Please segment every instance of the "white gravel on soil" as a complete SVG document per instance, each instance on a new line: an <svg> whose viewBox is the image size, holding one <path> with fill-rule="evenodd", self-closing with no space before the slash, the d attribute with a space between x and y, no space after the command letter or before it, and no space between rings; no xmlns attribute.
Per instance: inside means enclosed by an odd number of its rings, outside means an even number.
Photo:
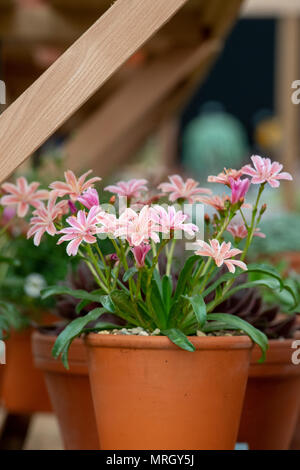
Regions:
<svg viewBox="0 0 300 470"><path fill-rule="evenodd" d="M155 336L160 334L160 330L158 329L157 329L152 332L148 331L141 327L136 327L134 328L125 328L109 330L103 330L98 332L98 334L107 335L107 334L120 335L130 335L149 336Z"/></svg>

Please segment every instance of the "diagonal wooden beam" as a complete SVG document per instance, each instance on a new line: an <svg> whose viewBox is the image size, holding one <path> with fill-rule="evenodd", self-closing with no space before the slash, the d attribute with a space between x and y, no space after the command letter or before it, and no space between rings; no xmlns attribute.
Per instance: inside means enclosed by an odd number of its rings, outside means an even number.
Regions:
<svg viewBox="0 0 300 470"><path fill-rule="evenodd" d="M188 0L174 0L170 1L160 0L119 0L84 34L28 89L0 116L0 170L1 180L5 179L12 172L27 158L97 90L135 51L185 4Z"/></svg>
<svg viewBox="0 0 300 470"><path fill-rule="evenodd" d="M220 51L221 42L217 40L210 40L196 47L177 51L165 57L158 57L135 74L135 76L127 82L97 111L80 127L67 144L64 152L68 156L67 164L76 170L95 164L95 160L107 159L107 153L112 145L122 137L126 140L130 132L134 133L148 113L157 106L169 95L204 62L210 57Z"/></svg>

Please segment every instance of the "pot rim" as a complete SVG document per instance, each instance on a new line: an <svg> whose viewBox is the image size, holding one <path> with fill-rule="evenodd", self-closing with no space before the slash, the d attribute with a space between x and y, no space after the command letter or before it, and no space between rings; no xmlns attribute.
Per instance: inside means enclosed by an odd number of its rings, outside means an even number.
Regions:
<svg viewBox="0 0 300 470"><path fill-rule="evenodd" d="M163 349L180 350L180 348L176 345L166 336L150 336L128 335L120 335L89 333L84 339L87 346L90 347L136 349ZM217 350L240 349L251 349L253 346L251 339L245 335L239 336L200 336L189 336L188 339L190 340L197 350Z"/></svg>
<svg viewBox="0 0 300 470"><path fill-rule="evenodd" d="M266 359L263 363L259 363L258 360L260 356L260 352L259 348L255 346L252 351L250 363L250 368L249 375L252 377L269 376L300 375L300 364L293 364L292 359L292 354L297 350L291 347L293 342L297 340L297 338L291 338L289 339L275 339L269 340L269 348L266 353Z"/></svg>
<svg viewBox="0 0 300 470"><path fill-rule="evenodd" d="M60 358L55 359L52 355L52 349L58 335L47 335L35 330L32 335L32 348L35 366L44 370L60 372L73 374L86 375L88 370L87 363L87 353L85 345L82 338L75 338L72 343L68 355L68 360L70 369L65 369Z"/></svg>

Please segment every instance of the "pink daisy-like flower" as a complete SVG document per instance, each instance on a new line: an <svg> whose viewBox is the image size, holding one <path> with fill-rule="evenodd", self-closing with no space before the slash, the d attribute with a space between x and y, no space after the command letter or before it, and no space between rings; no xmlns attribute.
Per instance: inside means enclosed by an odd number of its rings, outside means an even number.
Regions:
<svg viewBox="0 0 300 470"><path fill-rule="evenodd" d="M244 223L231 222L227 227L227 231L235 238L243 239L247 237L248 235L248 231ZM255 236L262 238L266 238L265 234L261 232L259 228L257 228L254 233L254 237Z"/></svg>
<svg viewBox="0 0 300 470"><path fill-rule="evenodd" d="M233 179L231 176L229 179L231 191L232 191L231 196L231 203L234 204L238 203L240 200L244 198L249 189L250 185L250 180L247 178L243 179L237 178L239 179Z"/></svg>
<svg viewBox="0 0 300 470"><path fill-rule="evenodd" d="M84 242L91 244L95 243L97 240L94 234L98 233L98 226L97 228L98 220L99 208L94 206L90 210L88 214L84 211L81 210L78 212L76 217L74 216L67 218L67 222L70 226L59 231L59 233L64 234L59 240L57 244L60 244L65 241L69 241L67 248L67 254L75 256L81 243Z"/></svg>
<svg viewBox="0 0 300 470"><path fill-rule="evenodd" d="M170 193L169 196L169 200L173 202L179 199L183 199L191 203L195 202L195 197L200 194L211 194L211 190L204 188L198 187L199 183L193 179L189 177L185 182L180 175L173 175L168 177L170 182L161 183L158 187L164 194Z"/></svg>
<svg viewBox="0 0 300 470"><path fill-rule="evenodd" d="M98 233L105 233L114 236L115 232L117 229L119 225L117 217L113 214L107 213L103 211L100 211L97 217L98 223L101 224L98 229Z"/></svg>
<svg viewBox="0 0 300 470"><path fill-rule="evenodd" d="M147 179L132 179L128 181L121 181L114 185L110 185L104 188L105 190L117 195L131 198L137 198L141 196L141 191L148 191L147 184Z"/></svg>
<svg viewBox="0 0 300 470"><path fill-rule="evenodd" d="M57 195L53 192L48 201L47 206L42 203L38 209L33 212L33 216L30 221L30 227L27 233L27 238L34 236L34 245L38 246L44 233L46 232L53 237L57 232L54 223L55 220L64 213L65 207L65 201L61 201L56 204Z"/></svg>
<svg viewBox="0 0 300 470"><path fill-rule="evenodd" d="M151 248L149 244L142 244L138 246L134 246L131 250L134 256L136 263L137 267L140 268L144 267L145 263L145 259L147 254L150 250Z"/></svg>
<svg viewBox="0 0 300 470"><path fill-rule="evenodd" d="M148 206L144 206L141 211L137 213L130 208L125 209L119 218L118 223L118 227L114 232L115 237L125 237L131 246L138 246L144 243L148 243L151 238L155 243L159 243L160 240L158 234L160 230L160 226L155 222L153 218L152 209Z"/></svg>
<svg viewBox="0 0 300 470"><path fill-rule="evenodd" d="M229 196L225 195L221 196L215 195L211 196L205 196L199 197L198 196L197 201L210 206L217 210L217 211L221 211L225 210L225 206L226 202L230 200ZM251 204L245 203L241 205L244 208L251 208Z"/></svg>
<svg viewBox="0 0 300 470"><path fill-rule="evenodd" d="M210 257L213 258L217 266L219 267L225 264L230 272L233 273L235 272L235 265L239 267L244 270L247 270L247 267L245 263L239 260L235 260L231 258L243 252L235 248L231 249L231 243L222 242L221 246L217 239L212 239L214 240L209 240L209 244L203 241L196 242L200 249L195 252L197 255Z"/></svg>
<svg viewBox="0 0 300 470"><path fill-rule="evenodd" d="M210 206L217 210L217 211L221 211L225 210L225 204L228 200L229 202L229 197L225 195L221 196L215 195L211 196L205 196L199 197L198 196L197 201Z"/></svg>
<svg viewBox="0 0 300 470"><path fill-rule="evenodd" d="M239 179L242 175L242 170L228 169L224 168L224 171L220 173L216 176L208 176L208 182L213 183L218 183L230 186L230 178L234 179L235 180Z"/></svg>
<svg viewBox="0 0 300 470"><path fill-rule="evenodd" d="M99 206L99 196L97 190L93 188L88 188L82 195L78 197L78 201L82 204L88 209L90 209L94 206Z"/></svg>
<svg viewBox="0 0 300 470"><path fill-rule="evenodd" d="M93 187L94 183L98 181L102 181L100 177L94 177L86 181L87 176L93 171L89 170L77 179L75 175L72 170L67 170L64 174L66 182L56 181L50 184L50 188L57 191L58 196L61 197L68 195L72 201L76 201L81 195L85 191L89 188Z"/></svg>
<svg viewBox="0 0 300 470"><path fill-rule="evenodd" d="M184 223L188 217L188 215L184 214L181 210L177 211L173 206L168 206L167 210L163 207L159 205L155 205L153 208L153 219L160 227L161 232L165 233L170 234L171 231L175 231L179 230L187 233L192 237L199 229L195 224L189 223Z"/></svg>
<svg viewBox="0 0 300 470"><path fill-rule="evenodd" d="M29 185L25 177L19 177L16 181L16 185L9 183L4 183L1 188L6 192L11 194L6 195L1 198L1 204L4 206L13 206L17 208L17 213L18 217L25 217L29 210L29 206L33 206L34 208L38 208L42 203L41 201L49 198L49 192L45 190L37 190L41 183L33 182Z"/></svg>
<svg viewBox="0 0 300 470"><path fill-rule="evenodd" d="M252 177L251 184L259 184L267 182L270 186L274 188L279 187L280 183L279 180L293 180L292 176L287 172L281 172L283 165L278 162L271 162L270 158L263 158L257 155L253 155L251 158L254 168L249 165L244 166L242 169L243 175L248 175Z"/></svg>

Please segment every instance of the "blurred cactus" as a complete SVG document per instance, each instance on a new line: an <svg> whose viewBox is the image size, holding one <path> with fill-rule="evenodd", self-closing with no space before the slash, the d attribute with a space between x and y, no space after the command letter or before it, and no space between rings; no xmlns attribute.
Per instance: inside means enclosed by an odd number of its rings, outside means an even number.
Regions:
<svg viewBox="0 0 300 470"><path fill-rule="evenodd" d="M213 108L203 112L189 123L184 133L182 143L183 163L187 170L196 172L198 176L204 179L210 174L215 174L217 168L223 167L232 168L237 168L241 166L243 162L243 158L248 152L248 145L246 133L241 123L233 116L220 109L221 105L215 104Z"/></svg>

